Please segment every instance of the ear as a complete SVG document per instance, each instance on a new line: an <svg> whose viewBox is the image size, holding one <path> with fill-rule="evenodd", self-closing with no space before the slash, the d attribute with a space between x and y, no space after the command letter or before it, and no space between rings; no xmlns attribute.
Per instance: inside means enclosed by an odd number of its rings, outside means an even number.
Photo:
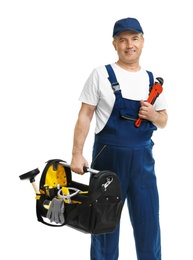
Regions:
<svg viewBox="0 0 193 260"><path fill-rule="evenodd" d="M144 46L144 42L145 40L143 36L142 41L142 49Z"/></svg>
<svg viewBox="0 0 193 260"><path fill-rule="evenodd" d="M113 40L112 44L113 44L115 51L116 49L116 44L114 40Z"/></svg>

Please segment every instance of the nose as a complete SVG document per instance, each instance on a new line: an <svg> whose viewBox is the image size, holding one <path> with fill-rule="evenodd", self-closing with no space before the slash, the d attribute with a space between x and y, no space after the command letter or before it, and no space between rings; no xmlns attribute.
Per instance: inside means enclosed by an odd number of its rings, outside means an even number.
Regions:
<svg viewBox="0 0 193 260"><path fill-rule="evenodd" d="M126 48L128 49L132 49L133 47L132 42L128 40L127 43Z"/></svg>

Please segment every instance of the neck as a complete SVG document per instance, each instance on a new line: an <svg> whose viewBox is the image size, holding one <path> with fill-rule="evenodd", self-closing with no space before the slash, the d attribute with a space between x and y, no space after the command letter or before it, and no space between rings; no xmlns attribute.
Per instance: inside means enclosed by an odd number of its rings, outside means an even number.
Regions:
<svg viewBox="0 0 193 260"><path fill-rule="evenodd" d="M130 63L132 64L128 63L124 63L119 60L115 63L118 65L118 66L126 70L135 72L140 70L141 69L141 65L140 67L139 63Z"/></svg>

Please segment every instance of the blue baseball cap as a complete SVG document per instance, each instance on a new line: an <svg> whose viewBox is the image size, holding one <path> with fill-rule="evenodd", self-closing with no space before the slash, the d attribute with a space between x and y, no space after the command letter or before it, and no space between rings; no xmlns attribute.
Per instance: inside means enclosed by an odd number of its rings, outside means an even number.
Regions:
<svg viewBox="0 0 193 260"><path fill-rule="evenodd" d="M143 35L143 31L141 26L138 20L134 18L125 18L120 20L119 20L115 23L113 31L113 37L117 36L117 35L126 30L130 30L134 31L138 33L142 33Z"/></svg>

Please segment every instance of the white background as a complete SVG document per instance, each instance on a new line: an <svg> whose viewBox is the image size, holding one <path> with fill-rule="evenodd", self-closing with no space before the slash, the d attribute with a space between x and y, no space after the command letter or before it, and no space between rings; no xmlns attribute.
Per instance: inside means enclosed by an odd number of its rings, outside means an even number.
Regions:
<svg viewBox="0 0 193 260"><path fill-rule="evenodd" d="M154 136L155 145L154 153L160 198L160 215L162 235L162 254L164 260L184 259L193 260L192 243L192 173L192 77L193 73L192 64L193 53L192 48L193 43L192 28L193 23L191 1L186 0L173 2L152 0L140 0L136 1L122 0L100 0L96 1L88 0L54 1L46 0L20 1L1 0L0 5L0 100L1 121L0 132L1 168L1 242L1 254L4 260L11 259L12 253L15 259L65 259L69 256L73 259L89 260L90 236L73 230L67 227L59 228L50 228L36 221L35 208L35 195L30 183L19 179L19 175L38 167L42 169L47 160L55 158L63 159L70 163L73 132L75 122L80 105L78 99L81 90L88 76L94 67L117 61L117 56L112 45L112 31L115 20L127 17L136 17L140 22L145 33L145 44L140 64L165 79L164 88L167 97L169 120L167 127L156 132ZM136 259L132 232L126 208L123 209L121 225L120 250L120 260ZM94 124L94 120L83 152L90 163L91 156ZM75 179L88 183L88 175L84 175L80 180L76 174Z"/></svg>

